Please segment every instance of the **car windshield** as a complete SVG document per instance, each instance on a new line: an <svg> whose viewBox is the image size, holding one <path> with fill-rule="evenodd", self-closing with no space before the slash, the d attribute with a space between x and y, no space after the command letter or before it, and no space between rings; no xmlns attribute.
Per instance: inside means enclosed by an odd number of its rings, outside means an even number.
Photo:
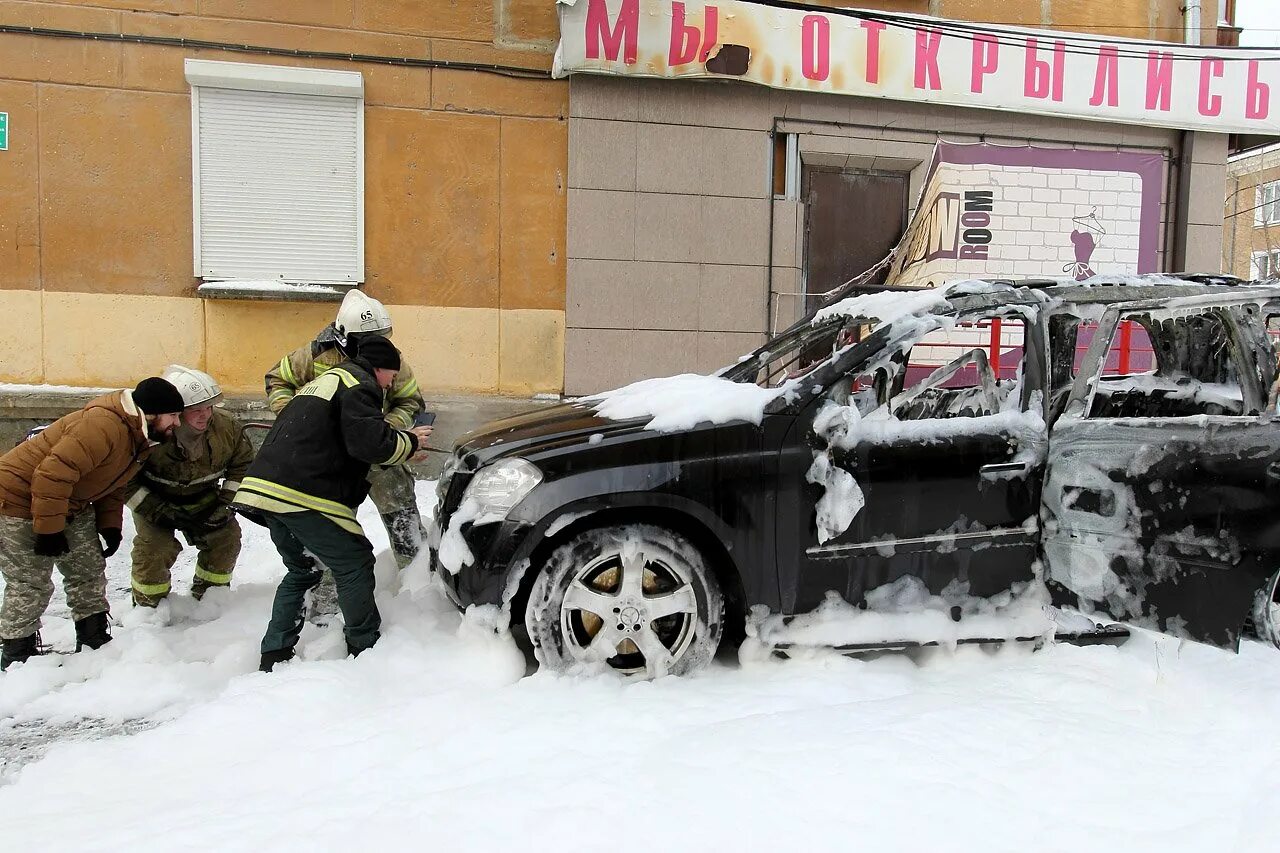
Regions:
<svg viewBox="0 0 1280 853"><path fill-rule="evenodd" d="M834 317L826 321L793 329L771 342L765 347L722 372L723 377L735 382L752 383L765 387L778 387L790 380L805 376L813 372L840 350L866 339L877 323L863 318Z"/></svg>

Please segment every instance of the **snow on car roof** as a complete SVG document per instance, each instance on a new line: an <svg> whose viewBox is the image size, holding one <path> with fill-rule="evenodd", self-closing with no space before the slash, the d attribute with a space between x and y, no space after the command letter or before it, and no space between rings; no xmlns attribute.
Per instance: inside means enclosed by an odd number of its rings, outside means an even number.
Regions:
<svg viewBox="0 0 1280 853"><path fill-rule="evenodd" d="M1181 295L1221 293L1224 288L1257 294L1265 298L1280 296L1280 282L1247 282L1225 275L1175 274L1154 273L1138 275L1100 275L1081 281L1069 278L1005 279L968 279L951 282L939 288L926 288L918 291L890 290L849 296L817 311L809 322L818 325L837 317L875 319L882 323L889 323L902 317L934 312L952 299L996 293L1034 290L1069 303L1101 303L1159 298L1171 295L1167 288L1182 288Z"/></svg>

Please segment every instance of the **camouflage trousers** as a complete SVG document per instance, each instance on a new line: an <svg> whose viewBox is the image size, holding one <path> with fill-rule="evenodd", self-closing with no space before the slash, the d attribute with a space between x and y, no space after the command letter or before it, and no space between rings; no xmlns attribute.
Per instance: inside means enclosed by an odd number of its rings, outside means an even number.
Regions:
<svg viewBox="0 0 1280 853"><path fill-rule="evenodd" d="M241 548L241 531L234 517L228 524L213 531L186 531L160 526L134 513L135 536L132 548L132 591L135 605L154 607L169 594L171 586L171 569L182 549L175 534L180 531L189 544L198 549L198 555L191 588L192 596L198 599L212 586L229 586L233 569Z"/></svg>
<svg viewBox="0 0 1280 853"><path fill-rule="evenodd" d="M408 465L402 464L388 467L372 466L368 476L370 486L369 497L377 508L387 531L392 551L401 570L413 559L425 540L425 533L417 506L413 475Z"/></svg>
<svg viewBox="0 0 1280 853"><path fill-rule="evenodd" d="M0 607L0 639L14 639L26 637L36 632L54 591L52 574L55 563L63 579L63 586L69 607L75 620L109 611L106 593L106 563L97 531L94 513L90 510L81 513L68 521L65 531L70 550L67 554L54 558L34 555L35 536L32 521L0 515L0 566L5 582L3 603Z"/></svg>

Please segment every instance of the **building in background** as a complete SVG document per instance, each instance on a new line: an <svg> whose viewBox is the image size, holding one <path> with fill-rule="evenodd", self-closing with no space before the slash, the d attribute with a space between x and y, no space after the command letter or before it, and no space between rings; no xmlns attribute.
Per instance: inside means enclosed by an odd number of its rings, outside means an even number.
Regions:
<svg viewBox="0 0 1280 853"><path fill-rule="evenodd" d="M0 307L8 329L0 339L0 381L124 386L175 361L209 370L230 392L261 393L263 372L284 352L310 338L334 316L337 297L355 285L389 305L396 339L427 390L527 395L562 390L567 84L548 75L557 29L549 0L326 0L322 2L215 0L79 0L0 4L0 113L8 113L7 150L0 151Z"/></svg>
<svg viewBox="0 0 1280 853"><path fill-rule="evenodd" d="M712 35L703 3L660 0L358 0L70 0L0 4L0 114L8 118L0 164L0 305L11 330L0 338L0 381L122 386L175 361L208 369L232 392L258 394L266 367L328 322L344 289L359 286L391 307L400 344L427 391L511 395L598 390L643 376L721 366L803 308L807 298L872 267L901 239L938 141L1130 154L1159 160L1158 268L1217 267L1222 221L1217 206L1228 147L1223 133L841 94L839 84L768 88L741 80L732 21ZM1118 37L1230 43L1230 0L1108 0L883 0L842 6L1089 33L1103 42ZM604 12L596 46L626 52L616 21L640 7L665 25L663 43L621 74L550 79L561 13ZM629 72L655 70L685 54L720 80L640 79ZM1039 187L1027 178L1029 204L1066 205L1065 186ZM1040 58L1052 101L1056 56L1047 33ZM769 73L800 79L802 57ZM849 57L833 53L832 74L846 74ZM1045 211L1059 231L1076 216Z"/></svg>
<svg viewBox="0 0 1280 853"><path fill-rule="evenodd" d="M1223 269L1241 278L1280 278L1280 143L1274 143L1235 154L1228 158L1223 237Z"/></svg>
<svg viewBox="0 0 1280 853"><path fill-rule="evenodd" d="M906 2L880 5L898 13L931 13L953 22L781 7L770 3L583 0L563 7L560 64L570 83L566 392L587 393L648 376L721 367L794 320L820 296L861 275L865 282L925 283L951 252L950 271L997 274L1108 272L1220 269L1222 218L1218 203L1225 176L1229 128L1270 130L1277 120L1251 120L1250 74L1273 75L1277 63L1224 62L1220 102L1217 65L1208 56L1122 38L1154 38L1216 45L1225 8L1208 1L1184 14L1180 2L1050 3ZM931 177L938 143L944 152L978 151L986 163L945 163L948 179L984 195L966 212L962 190L934 188L945 204L914 209ZM905 246L920 255L877 266L899 244L913 215L919 216L921 239ZM1081 39L1053 28L1085 31ZM997 22L976 28L963 20Z"/></svg>

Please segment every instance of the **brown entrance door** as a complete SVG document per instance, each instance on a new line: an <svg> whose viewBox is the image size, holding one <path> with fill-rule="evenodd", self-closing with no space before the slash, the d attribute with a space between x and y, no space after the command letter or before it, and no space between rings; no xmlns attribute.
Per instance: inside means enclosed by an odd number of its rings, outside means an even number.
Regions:
<svg viewBox="0 0 1280 853"><path fill-rule="evenodd" d="M908 195L908 177L907 173L881 172L805 166L803 187L806 213L805 276L806 308L811 310L822 301L822 294L835 289L876 265L896 246L905 230ZM887 273L887 267L863 283L868 287L882 284Z"/></svg>

